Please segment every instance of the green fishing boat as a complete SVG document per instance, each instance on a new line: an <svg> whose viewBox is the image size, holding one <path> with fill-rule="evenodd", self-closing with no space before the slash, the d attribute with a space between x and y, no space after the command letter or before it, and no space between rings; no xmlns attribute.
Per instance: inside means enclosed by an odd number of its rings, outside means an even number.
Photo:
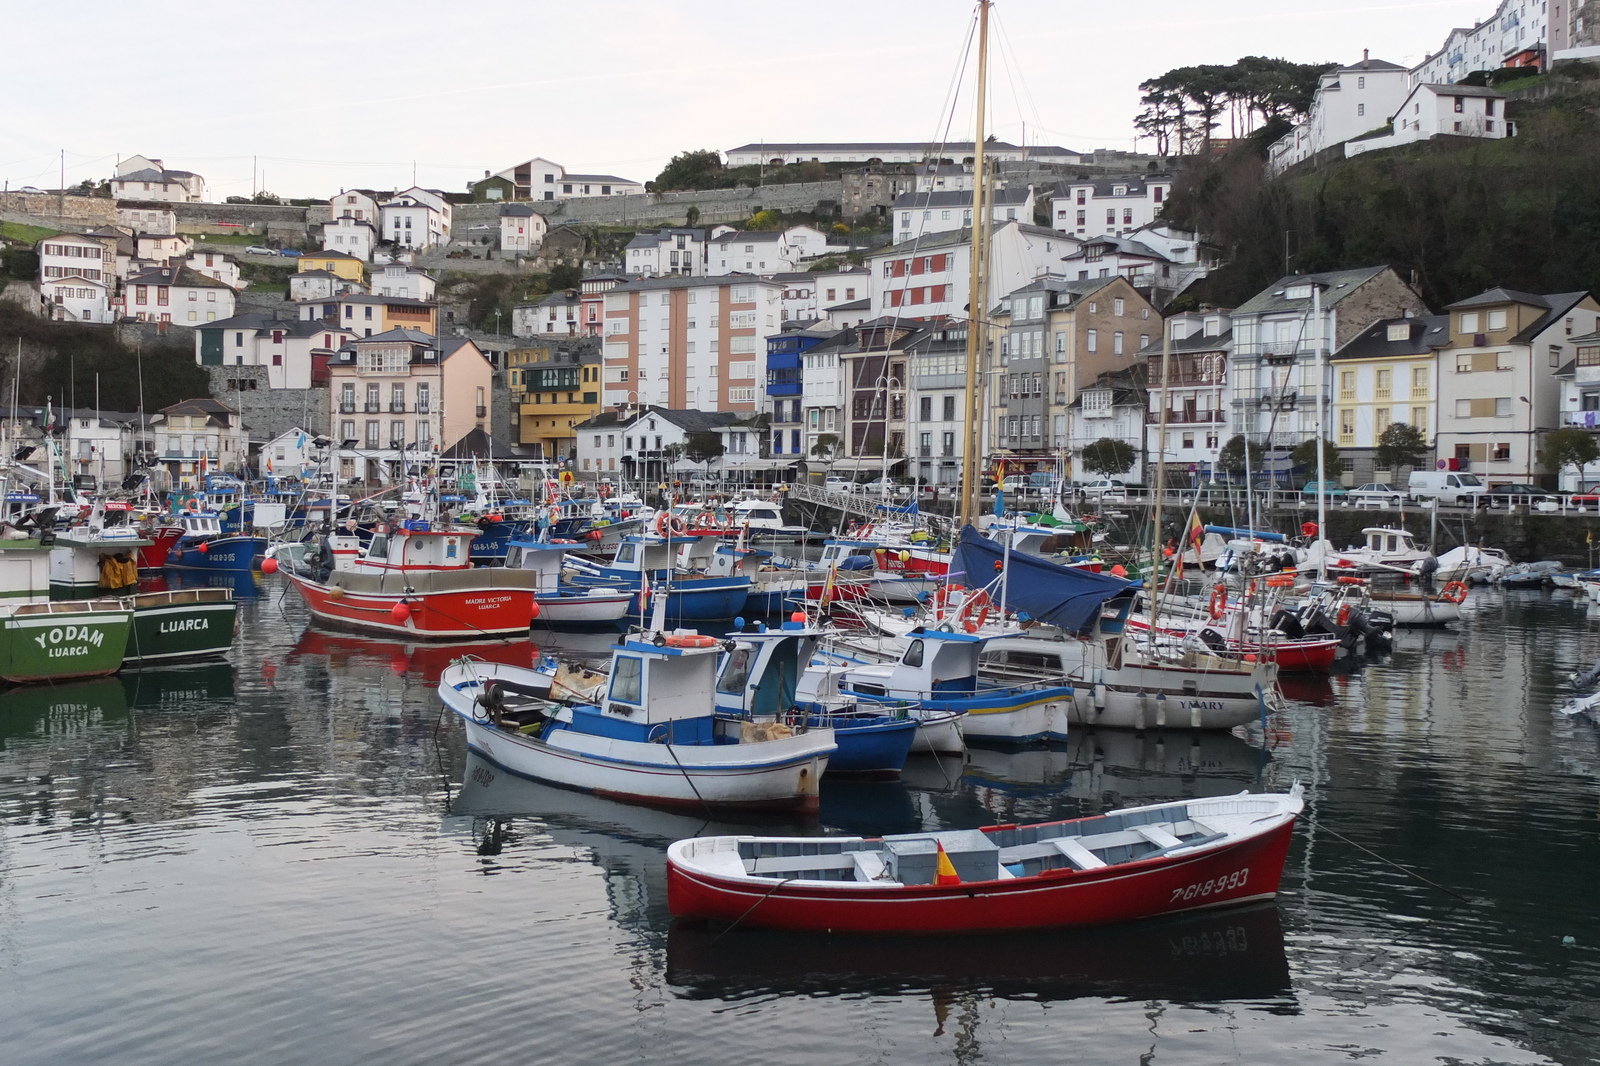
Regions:
<svg viewBox="0 0 1600 1066"><path fill-rule="evenodd" d="M16 683L47 682L104 676L115 672L122 664L133 622L132 606L112 598L53 602L48 599L50 548L36 539L0 541L0 679Z"/></svg>

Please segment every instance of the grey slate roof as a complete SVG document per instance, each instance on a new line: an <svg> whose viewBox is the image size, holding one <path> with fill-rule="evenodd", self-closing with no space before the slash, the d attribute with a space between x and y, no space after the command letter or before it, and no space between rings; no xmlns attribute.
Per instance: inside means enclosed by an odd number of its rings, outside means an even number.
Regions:
<svg viewBox="0 0 1600 1066"><path fill-rule="evenodd" d="M1197 333L1171 342L1171 351L1173 355L1227 350L1231 346L1233 330L1229 328L1216 334ZM1158 359L1163 355L1163 341L1159 338L1142 347L1137 354Z"/></svg>
<svg viewBox="0 0 1600 1066"><path fill-rule="evenodd" d="M1323 308L1332 307L1351 293L1389 268L1385 266L1374 266L1312 274L1286 276L1249 299L1234 311L1235 316L1291 310L1301 310L1311 306L1312 298L1289 299L1286 294L1289 287L1306 284L1320 284L1325 287L1320 297Z"/></svg>
<svg viewBox="0 0 1600 1066"><path fill-rule="evenodd" d="M1448 345L1450 340L1449 315L1435 315L1378 320L1331 355L1332 359L1355 359L1425 355ZM1392 341L1388 339L1389 326L1403 324L1409 326L1407 339Z"/></svg>
<svg viewBox="0 0 1600 1066"><path fill-rule="evenodd" d="M942 190L927 192L908 192L896 197L891 206L894 210L957 207L967 208L972 205L975 193L971 190ZM1030 190L1026 185L1019 188L1011 187L994 191L987 199L991 207L1019 206L1026 203Z"/></svg>

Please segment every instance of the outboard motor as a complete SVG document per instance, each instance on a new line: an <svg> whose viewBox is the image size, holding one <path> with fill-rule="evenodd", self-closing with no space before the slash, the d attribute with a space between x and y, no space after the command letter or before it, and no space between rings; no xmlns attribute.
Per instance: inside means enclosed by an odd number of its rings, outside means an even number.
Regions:
<svg viewBox="0 0 1600 1066"><path fill-rule="evenodd" d="M1386 651L1393 647L1393 615L1386 611L1353 608L1349 620L1351 630L1359 635L1364 642L1366 651L1370 653Z"/></svg>
<svg viewBox="0 0 1600 1066"><path fill-rule="evenodd" d="M1586 670L1571 674L1569 680L1575 690L1582 691L1590 688L1600 682L1600 661L1596 661L1591 667Z"/></svg>
<svg viewBox="0 0 1600 1066"><path fill-rule="evenodd" d="M1434 576L1439 567L1438 559L1434 555L1430 555L1416 563L1415 570L1422 584L1428 587L1432 587Z"/></svg>
<svg viewBox="0 0 1600 1066"><path fill-rule="evenodd" d="M1269 628L1278 632L1291 639L1297 639L1303 637L1306 631L1299 617L1296 613L1285 608L1279 608L1272 616L1269 623Z"/></svg>

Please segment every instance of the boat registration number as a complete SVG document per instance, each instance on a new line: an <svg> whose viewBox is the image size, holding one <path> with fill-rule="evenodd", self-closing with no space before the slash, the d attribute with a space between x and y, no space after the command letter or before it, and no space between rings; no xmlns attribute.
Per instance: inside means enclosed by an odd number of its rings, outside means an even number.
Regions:
<svg viewBox="0 0 1600 1066"><path fill-rule="evenodd" d="M1186 901L1228 891L1246 885L1249 869L1245 868L1228 875L1220 875L1208 881L1194 883L1184 887L1174 889L1169 902Z"/></svg>

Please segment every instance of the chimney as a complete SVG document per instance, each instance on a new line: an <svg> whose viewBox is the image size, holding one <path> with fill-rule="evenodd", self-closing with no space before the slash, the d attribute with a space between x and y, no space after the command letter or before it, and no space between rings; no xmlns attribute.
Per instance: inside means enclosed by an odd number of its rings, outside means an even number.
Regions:
<svg viewBox="0 0 1600 1066"><path fill-rule="evenodd" d="M1363 53L1363 64L1367 63L1369 58L1369 50L1364 48Z"/></svg>

